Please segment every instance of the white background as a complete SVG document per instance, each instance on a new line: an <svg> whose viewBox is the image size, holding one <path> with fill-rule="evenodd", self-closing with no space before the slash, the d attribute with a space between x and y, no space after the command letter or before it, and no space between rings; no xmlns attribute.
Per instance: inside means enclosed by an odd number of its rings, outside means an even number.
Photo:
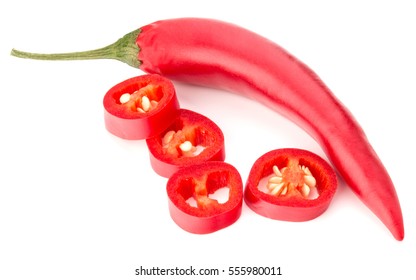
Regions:
<svg viewBox="0 0 416 280"><path fill-rule="evenodd" d="M211 279L353 279L415 279L414 261L416 256L415 161L415 118L416 8L408 1L313 1L101 1L6 1L0 3L1 53L0 132L0 279L164 279L159 277L135 276L135 269L141 267L216 268L227 271L229 266L280 266L283 275L250 277L221 275ZM12 48L35 52L60 52L93 49L111 43L126 33L157 20L184 16L209 17L232 22L252 30L278 43L312 68L355 115L392 177L402 205L406 234L404 241L398 243L381 223L342 182L328 212L315 220L303 224L274 221L256 215L245 206L238 222L230 227L209 235L192 235L178 228L169 217L165 189L166 179L157 176L150 167L145 141L123 141L109 134L104 128L102 98L110 87L126 79L144 73L117 61L46 62L14 58L9 55ZM302 130L280 116L255 102L230 93L175 83L181 106L205 114L221 127L226 137L227 162L236 166L245 181L253 162L264 153L274 148L293 147L308 149L324 157L320 147Z"/></svg>

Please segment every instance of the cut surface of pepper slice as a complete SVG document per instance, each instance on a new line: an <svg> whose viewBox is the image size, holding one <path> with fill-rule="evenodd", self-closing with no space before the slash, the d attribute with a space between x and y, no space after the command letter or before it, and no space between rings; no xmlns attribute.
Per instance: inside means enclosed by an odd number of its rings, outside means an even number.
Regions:
<svg viewBox="0 0 416 280"><path fill-rule="evenodd" d="M208 161L224 161L225 157L224 135L219 127L211 120L205 116L190 110L184 109L180 109L179 115L168 128L164 130L161 134L146 140L149 151L151 165L155 172L161 176L168 178L179 169L188 166L202 163Z"/></svg>
<svg viewBox="0 0 416 280"><path fill-rule="evenodd" d="M205 234L214 232L229 226L238 220L242 212L243 192L243 185L241 177L236 168L229 164L221 161L209 161L204 163L190 166L181 169L172 175L167 182L167 193L169 201L169 212L174 222L180 227L186 231L197 234ZM228 195L223 195L221 200L221 196L214 198L214 195L224 189L228 189Z"/></svg>
<svg viewBox="0 0 416 280"><path fill-rule="evenodd" d="M310 220L319 216L326 211L329 206L336 191L338 183L336 174L333 168L323 159L317 155L306 150L291 148L285 149L277 149L266 153L256 160L249 174L245 189L244 198L247 205L255 212L261 215L272 219L297 222Z"/></svg>
<svg viewBox="0 0 416 280"><path fill-rule="evenodd" d="M151 74L134 77L126 80L116 85L109 90L104 97L103 104L105 109L104 118L106 127L109 132L121 138L131 140L139 140L148 138L158 134L169 126L179 113L179 104L173 83L169 80L157 74Z"/></svg>

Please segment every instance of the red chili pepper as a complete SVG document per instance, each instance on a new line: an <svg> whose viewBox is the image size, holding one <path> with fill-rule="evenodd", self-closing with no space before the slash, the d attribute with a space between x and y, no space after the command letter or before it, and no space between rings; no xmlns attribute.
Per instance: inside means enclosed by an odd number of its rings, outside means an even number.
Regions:
<svg viewBox="0 0 416 280"><path fill-rule="evenodd" d="M189 110L181 109L178 116L169 127L160 134L146 140L149 151L151 164L155 172L160 175L168 178L179 169L191 165L202 163L206 161L223 161L225 157L224 136L220 128L211 120L205 116Z"/></svg>
<svg viewBox="0 0 416 280"><path fill-rule="evenodd" d="M112 87L106 94L103 101L105 111L104 115L105 125L108 131L121 138L133 140L145 139L157 135L167 128L170 124L179 114L179 105L174 86L171 81L157 74L151 74L134 77L126 80Z"/></svg>
<svg viewBox="0 0 416 280"><path fill-rule="evenodd" d="M397 240L402 240L404 236L403 218L399 201L394 186L390 177L359 124L347 109L333 94L313 71L278 45L259 35L235 25L211 19L180 18L154 22L128 34L112 45L99 50L72 54L45 55L28 53L12 50L12 55L28 58L43 59L82 59L111 58L120 60L149 73L158 73L173 79L236 92L254 99L279 112L306 130L321 146L346 183L367 206L373 211L392 233Z"/></svg>
<svg viewBox="0 0 416 280"><path fill-rule="evenodd" d="M328 209L337 188L337 180L336 173L328 163L320 157L315 154L305 150L297 149L278 149L269 152L261 156L253 165L246 184L244 197L246 203L252 210L261 215L273 219L298 222L310 220L319 216Z"/></svg>
<svg viewBox="0 0 416 280"><path fill-rule="evenodd" d="M238 220L241 214L243 197L243 186L241 177L238 171L231 165L227 163L219 161L211 161L200 164L189 166L181 169L170 177L167 183L167 193L169 200L169 209L171 217L178 226L189 232L199 234L204 234L214 232L229 226ZM223 194L217 195L218 199L213 196L222 190Z"/></svg>

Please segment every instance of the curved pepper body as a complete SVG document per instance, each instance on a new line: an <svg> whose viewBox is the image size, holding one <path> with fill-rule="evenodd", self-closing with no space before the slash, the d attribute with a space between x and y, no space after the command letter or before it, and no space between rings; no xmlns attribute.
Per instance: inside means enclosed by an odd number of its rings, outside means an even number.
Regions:
<svg viewBox="0 0 416 280"><path fill-rule="evenodd" d="M397 240L402 240L404 236L403 218L398 198L392 180L368 140L360 125L346 108L333 94L313 71L278 45L264 37L235 25L209 19L184 18L159 21L143 27L136 42L140 49L138 58L141 63L140 69L149 73L157 73L173 79L204 86L212 87L234 92L259 101L290 119L308 132L321 146L341 176L362 201L368 206L389 229Z"/></svg>

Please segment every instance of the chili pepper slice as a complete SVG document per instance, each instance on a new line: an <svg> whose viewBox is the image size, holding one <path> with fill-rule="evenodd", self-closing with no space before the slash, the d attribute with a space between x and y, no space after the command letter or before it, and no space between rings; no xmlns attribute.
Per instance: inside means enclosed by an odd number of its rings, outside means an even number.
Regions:
<svg viewBox="0 0 416 280"><path fill-rule="evenodd" d="M289 148L287 149L276 149L262 155L253 165L247 180L244 197L246 204L255 212L261 215L272 219L298 222L310 220L319 216L327 210L337 189L337 178L335 172L329 164L323 159L317 155L309 151L300 149Z"/></svg>
<svg viewBox="0 0 416 280"><path fill-rule="evenodd" d="M103 102L105 110L104 117L106 129L113 134L124 139L134 140L145 139L158 134L169 126L169 124L177 117L179 110L179 104L173 83L169 80L157 74L150 74L134 77L126 80L116 85L109 90L104 97Z"/></svg>
<svg viewBox="0 0 416 280"><path fill-rule="evenodd" d="M243 185L241 177L239 173L235 167L227 163L220 161L210 161L200 164L188 166L179 170L170 177L167 183L167 193L169 201L169 210L171 217L176 224L183 229L191 233L200 234L205 234L214 232L229 226L238 220L242 212L243 190ZM223 194L214 198L217 192L222 192ZM228 191L228 195L224 194L224 189Z"/></svg>
<svg viewBox="0 0 416 280"><path fill-rule="evenodd" d="M205 116L190 110L184 109L180 109L179 115L169 127L160 134L146 140L149 151L151 165L155 172L161 176L168 178L179 169L186 166L198 164L207 161L223 161L225 157L224 135L220 128L211 120Z"/></svg>

